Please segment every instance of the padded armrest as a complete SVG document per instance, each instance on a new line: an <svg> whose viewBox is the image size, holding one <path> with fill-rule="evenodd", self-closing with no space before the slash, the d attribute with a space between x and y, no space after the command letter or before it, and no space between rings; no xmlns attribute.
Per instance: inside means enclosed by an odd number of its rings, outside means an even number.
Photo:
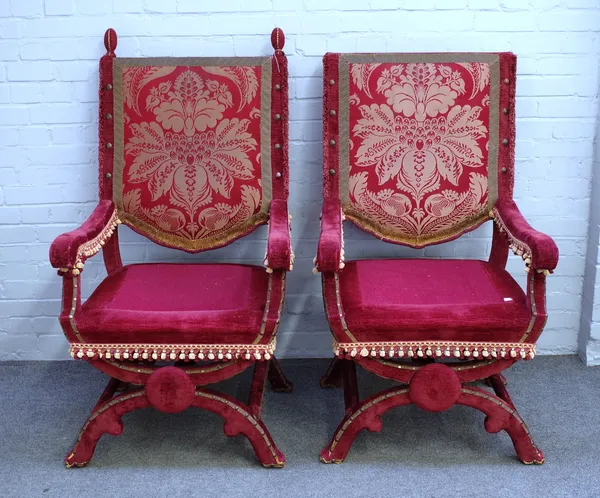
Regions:
<svg viewBox="0 0 600 498"><path fill-rule="evenodd" d="M517 206L513 200L499 200L496 204L493 210L494 219L499 226L501 230L505 231L510 241L513 250L527 261L528 257L530 260L530 266L535 269L553 271L556 267L558 262L559 252L555 243L551 237L532 228L525 219Z"/></svg>
<svg viewBox="0 0 600 498"><path fill-rule="evenodd" d="M50 247L49 256L51 265L56 268L65 268L72 269L89 257L98 252L105 242L112 234L115 227L119 222L113 201L102 199L89 217L79 228L58 236L52 243Z"/></svg>
<svg viewBox="0 0 600 498"><path fill-rule="evenodd" d="M317 254L315 262L316 270L320 272L336 272L344 266L343 259L343 247L342 214L340 199L325 199L323 203L321 222L321 231L317 249Z"/></svg>
<svg viewBox="0 0 600 498"><path fill-rule="evenodd" d="M276 199L271 202L269 217L269 224L266 259L265 257L265 265L271 270L291 270L293 265L293 255L291 243L290 226L287 203L286 200Z"/></svg>

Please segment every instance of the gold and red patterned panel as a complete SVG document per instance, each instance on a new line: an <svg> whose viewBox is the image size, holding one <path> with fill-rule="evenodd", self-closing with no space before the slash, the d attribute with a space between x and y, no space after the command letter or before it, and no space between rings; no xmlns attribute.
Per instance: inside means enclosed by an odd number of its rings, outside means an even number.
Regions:
<svg viewBox="0 0 600 498"><path fill-rule="evenodd" d="M361 227L389 241L419 247L452 239L489 219L489 212L498 197L498 180L499 142L508 145L508 139L500 139L500 115L507 116L500 109L500 54L450 54L328 54L325 58L325 123L326 193L329 186L337 190L346 216ZM511 128L506 118L505 129Z"/></svg>
<svg viewBox="0 0 600 498"><path fill-rule="evenodd" d="M255 226L266 222L271 198L271 130L270 126L272 57L253 58L205 59L136 59L114 58L112 66L114 93L114 150L113 195L121 220L139 232L164 245L190 251L198 251L220 246L252 230Z"/></svg>

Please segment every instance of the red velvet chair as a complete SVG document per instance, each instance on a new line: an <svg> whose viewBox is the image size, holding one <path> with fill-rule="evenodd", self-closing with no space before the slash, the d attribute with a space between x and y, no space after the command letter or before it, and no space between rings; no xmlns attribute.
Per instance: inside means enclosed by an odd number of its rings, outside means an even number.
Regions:
<svg viewBox="0 0 600 498"><path fill-rule="evenodd" d="M237 58L115 58L116 34L111 28L105 34L106 55L100 60L99 121L99 204L82 227L58 237L51 245L50 260L63 279L63 305L60 320L74 358L82 359L112 377L66 459L66 467L86 465L91 459L98 439L105 433L116 435L122 432L121 415L136 409L152 407L164 412L179 412L192 405L223 416L225 435L243 434L249 439L261 463L267 467L282 467L285 461L260 417L266 378L277 391L292 390L274 357L275 339L283 303L286 273L293 263L288 220L288 84L283 32L277 28L272 33L274 56ZM121 264L117 232L120 222L161 245L193 253L221 247L253 231L257 226L269 223L265 267L237 264ZM80 281L85 262L102 249L108 275L87 300L81 303ZM238 374L253 365L254 371L248 404L205 387Z"/></svg>
<svg viewBox="0 0 600 498"><path fill-rule="evenodd" d="M519 360L534 358L536 342L546 322L545 278L557 265L559 251L551 238L529 227L513 200L514 166L516 57L509 53L469 54L328 54L324 57L324 200L316 268L322 275L325 308L334 340L334 359L322 381L323 386L344 386L346 414L328 446L321 453L322 462L343 462L355 437L362 429L381 430L381 414L393 407L412 403L429 412L439 412L458 404L474 407L486 414L485 428L489 432L507 431L521 462L542 464L543 456L510 398L501 372ZM492 219L494 227L489 261L428 259L362 260L345 262L342 222L345 218L383 241L419 248L450 241ZM379 376L397 381L400 385L359 402L355 364ZM526 294L505 269L509 248L524 259L527 276ZM494 392L470 383L485 379Z"/></svg>

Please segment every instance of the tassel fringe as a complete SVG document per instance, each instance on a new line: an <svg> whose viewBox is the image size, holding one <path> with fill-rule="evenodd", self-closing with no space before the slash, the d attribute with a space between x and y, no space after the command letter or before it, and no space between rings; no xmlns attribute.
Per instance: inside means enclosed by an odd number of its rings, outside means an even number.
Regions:
<svg viewBox="0 0 600 498"><path fill-rule="evenodd" d="M524 261L526 266L525 271L530 272L532 261L532 252L528 245L514 237L512 233L508 229L496 209L495 208L489 212L489 216L494 220L497 225L500 232L505 234L509 240L510 244L509 247L515 255L520 256ZM542 273L547 276L553 272L546 269L536 269L536 273Z"/></svg>
<svg viewBox="0 0 600 498"><path fill-rule="evenodd" d="M227 361L238 360L267 361L273 356L275 349L275 339L268 344L250 345L156 345L134 344L71 344L69 352L74 359L95 360L100 359L122 361L198 361L211 360Z"/></svg>
<svg viewBox="0 0 600 498"><path fill-rule="evenodd" d="M535 344L523 343L484 343L440 342L413 342L391 343L333 343L334 355L341 359L345 358L349 359L357 357L388 358L433 358L488 359L507 358L531 360L536 355Z"/></svg>

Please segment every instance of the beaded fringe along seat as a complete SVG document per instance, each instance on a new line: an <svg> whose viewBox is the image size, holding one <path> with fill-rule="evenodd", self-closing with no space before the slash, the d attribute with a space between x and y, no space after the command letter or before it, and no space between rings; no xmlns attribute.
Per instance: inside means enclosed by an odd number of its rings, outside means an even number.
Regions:
<svg viewBox="0 0 600 498"><path fill-rule="evenodd" d="M275 390L289 392L292 388L274 356L276 334L283 304L286 271L293 269L287 201L289 185L288 164L288 84L283 32L277 27L271 35L274 56L237 58L116 58L117 35L109 28L104 39L107 54L100 59L99 122L99 204L82 227L58 237L50 247L50 260L63 280L63 302L60 320L74 358L84 360L112 377L66 458L67 467L87 465L103 433L117 435L122 432L121 415L139 408L152 407L164 412L179 412L191 406L207 409L223 417L225 435L243 434L249 439L260 462L267 467L283 467L285 460L260 418L266 379ZM224 246L268 222L265 267L235 264L121 264L117 227L122 223L159 244L193 253ZM108 275L86 302L81 303L80 281L86 260L102 250ZM245 403L206 387L254 366L249 402Z"/></svg>
<svg viewBox="0 0 600 498"><path fill-rule="evenodd" d="M486 414L485 427L488 432L507 431L521 462L541 464L544 459L506 390L503 371L517 361L535 357L535 345L546 322L545 278L557 266L558 250L551 238L529 227L513 200L514 166L516 57L512 53L328 54L324 57L323 174L323 208L315 271L321 272L326 313L334 339L334 359L321 382L323 386L343 386L346 412L330 443L321 452L321 461L340 463L346 458L355 437L362 429L377 431L381 429L381 415L392 407L414 403L425 411L440 412L458 404L474 407ZM494 227L489 261L414 259L345 261L342 225L345 218L383 241L419 248L452 240L490 220ZM359 402L355 364L379 376L395 380L399 385ZM505 269L509 249L523 258L528 277L525 293ZM484 378L492 390L469 385Z"/></svg>

